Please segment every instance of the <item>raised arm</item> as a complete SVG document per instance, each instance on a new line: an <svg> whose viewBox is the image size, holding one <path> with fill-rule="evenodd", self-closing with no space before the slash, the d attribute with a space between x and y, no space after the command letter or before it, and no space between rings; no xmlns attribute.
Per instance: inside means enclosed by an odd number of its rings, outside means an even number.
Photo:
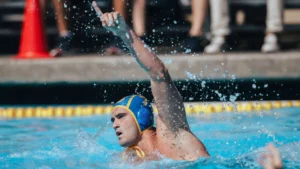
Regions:
<svg viewBox="0 0 300 169"><path fill-rule="evenodd" d="M151 49L138 38L135 34L127 25L122 17L116 12L103 14L96 4L97 3L93 2L93 6L101 20L102 24L105 28L121 38L133 56L142 68L149 74L151 82L151 86L153 95L159 114L158 114L160 119L168 129L175 132L182 129L189 131L189 127L187 121L183 103L181 96L179 93L170 76L167 69L161 60L151 52Z"/></svg>
<svg viewBox="0 0 300 169"><path fill-rule="evenodd" d="M159 117L162 121L167 127L169 129L176 131L180 128L184 129L189 131L189 127L186 118L185 110L181 96L173 82L169 73L167 69L161 60L155 55L151 51L151 49L146 46L135 34L131 29L130 33L132 40L130 43L127 39L122 38L125 43L129 49L131 53L135 58L140 65L150 76L152 93L159 113L158 112ZM129 42L125 42L126 40Z"/></svg>

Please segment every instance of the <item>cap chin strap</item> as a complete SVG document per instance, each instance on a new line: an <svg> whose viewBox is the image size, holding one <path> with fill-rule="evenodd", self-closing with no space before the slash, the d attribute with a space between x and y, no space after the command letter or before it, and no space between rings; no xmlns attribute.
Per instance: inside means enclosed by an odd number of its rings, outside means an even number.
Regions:
<svg viewBox="0 0 300 169"><path fill-rule="evenodd" d="M132 147L128 147L122 155L122 158L125 160L129 159L128 158L128 156L125 156L125 152L127 152L133 150L136 154L136 155L142 159L145 158L146 155L145 154L143 150L142 150L137 146L130 146Z"/></svg>
<svg viewBox="0 0 300 169"><path fill-rule="evenodd" d="M138 157L142 158L142 159L146 157L146 155L144 151L140 148L137 146L133 146L129 147L124 151L127 152L131 150L133 150L136 154ZM143 133L143 132L147 130L152 128L152 126L149 127L140 133L140 137ZM127 159L124 154L124 152L122 156L123 159Z"/></svg>
<svg viewBox="0 0 300 169"><path fill-rule="evenodd" d="M136 153L138 157L143 158L145 158L145 154L143 150L142 150L137 146L133 146L126 149L128 150L125 151L129 151L132 150L136 152L134 153Z"/></svg>

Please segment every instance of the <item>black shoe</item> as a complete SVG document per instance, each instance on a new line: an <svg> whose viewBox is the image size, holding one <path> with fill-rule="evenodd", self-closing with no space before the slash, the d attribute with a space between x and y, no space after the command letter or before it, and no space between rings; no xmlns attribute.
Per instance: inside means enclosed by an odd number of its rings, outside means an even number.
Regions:
<svg viewBox="0 0 300 169"><path fill-rule="evenodd" d="M61 37L63 36L58 37L57 42L57 43L56 47L51 50L50 53L51 56L56 57L64 55L67 53L69 53L71 50L72 35L70 34L67 36L65 36Z"/></svg>
<svg viewBox="0 0 300 169"><path fill-rule="evenodd" d="M183 52L186 53L203 52L204 48L209 42L206 38L201 36L202 37L190 37L186 38L183 42L183 46L181 47Z"/></svg>

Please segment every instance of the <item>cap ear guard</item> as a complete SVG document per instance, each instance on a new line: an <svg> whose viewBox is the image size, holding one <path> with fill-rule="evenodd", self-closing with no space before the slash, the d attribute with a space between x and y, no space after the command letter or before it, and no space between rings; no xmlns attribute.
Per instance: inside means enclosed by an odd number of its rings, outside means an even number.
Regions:
<svg viewBox="0 0 300 169"><path fill-rule="evenodd" d="M142 108L137 112L136 117L136 118L139 124L141 131L143 131L152 126L153 126L154 121L153 119L153 115L152 111L146 108Z"/></svg>

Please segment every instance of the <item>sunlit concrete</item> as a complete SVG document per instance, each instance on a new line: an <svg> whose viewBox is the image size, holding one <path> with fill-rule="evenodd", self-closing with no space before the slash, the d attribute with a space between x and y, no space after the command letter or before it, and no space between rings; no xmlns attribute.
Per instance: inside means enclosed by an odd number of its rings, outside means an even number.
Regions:
<svg viewBox="0 0 300 169"><path fill-rule="evenodd" d="M139 66L131 56L103 56L95 54L73 57L66 57L49 59L31 60L20 60L9 57L0 57L0 82L62 82L88 82L95 81L99 82L122 81L134 81L147 80L148 76ZM300 52L291 52L271 54L253 53L228 53L216 55L179 55L158 55L166 65L173 79L186 79L191 78L208 79L215 79L254 78L300 78Z"/></svg>

